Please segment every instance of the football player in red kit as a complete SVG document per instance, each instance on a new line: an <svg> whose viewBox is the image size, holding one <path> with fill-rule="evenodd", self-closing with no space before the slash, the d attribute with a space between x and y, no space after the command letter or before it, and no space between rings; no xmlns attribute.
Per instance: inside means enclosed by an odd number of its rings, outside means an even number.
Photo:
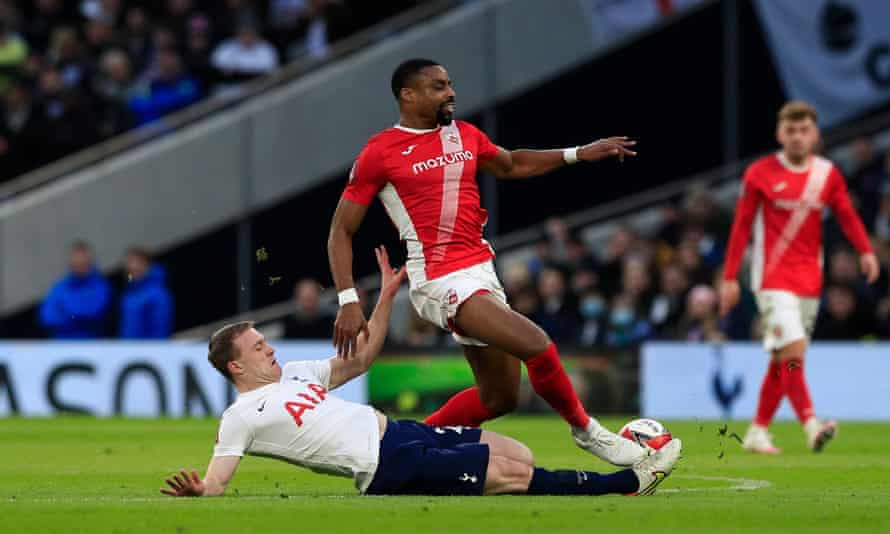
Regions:
<svg viewBox="0 0 890 534"><path fill-rule="evenodd" d="M833 421L824 422L816 419L804 372L804 356L817 314L822 286L822 212L825 207L830 207L846 236L859 253L861 269L870 284L879 277L879 265L862 222L850 202L844 178L832 162L816 154L820 139L816 111L805 102L793 101L784 105L778 115L777 137L782 149L751 164L745 172L741 197L738 203L727 252L723 280L720 289L720 310L725 315L738 302L740 290L737 275L742 257L752 232L751 284L761 316L764 348L772 356L761 388L757 412L743 442L744 449L765 454L776 454L780 452L774 445L767 429L783 397L787 396L805 430L808 446L818 453L837 432L837 424Z"/></svg>
<svg viewBox="0 0 890 534"><path fill-rule="evenodd" d="M625 137L613 137L578 147L555 150L504 150L470 123L454 120L455 93L446 69L432 60L416 59L404 62L394 71L391 87L399 107L399 123L373 136L358 156L332 221L328 245L330 264L340 303L333 340L341 357L350 358L358 335L368 327L357 301L352 272L352 239L374 198L379 198L407 247L407 269L410 285L410 299L419 316L450 332L462 346L478 385L458 393L424 422L437 426L475 426L513 410L519 397L520 361L525 363L533 389L570 424L576 444L612 464L626 466L637 462L646 451L603 427L585 412L561 363L555 346L543 329L510 308L492 263L494 252L481 234L488 215L480 206L477 169L508 180L541 175L570 163L636 155L630 148L636 143Z"/></svg>

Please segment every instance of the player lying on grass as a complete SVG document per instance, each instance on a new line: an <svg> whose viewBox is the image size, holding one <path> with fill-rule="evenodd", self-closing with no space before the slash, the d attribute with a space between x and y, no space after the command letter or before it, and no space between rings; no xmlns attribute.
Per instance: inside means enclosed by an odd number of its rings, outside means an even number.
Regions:
<svg viewBox="0 0 890 534"><path fill-rule="evenodd" d="M223 414L213 457L202 480L196 471L181 471L165 481L171 488L160 490L170 496L214 496L223 494L244 454L276 458L318 472L354 478L357 487L362 494L426 494L451 495L514 494L557 495L650 494L671 471L680 454L681 444L677 439L627 469L609 474L570 470L551 471L536 467L531 451L522 442L474 427L435 427L412 421L393 421L371 407L339 399L328 392L366 372L378 354L386 336L394 296L405 276L404 268L394 273L384 248L376 250L382 278L380 297L370 320L370 336L360 336L354 358L288 362L283 368L276 362L275 351L249 321L225 326L212 336L209 346L209 361L232 382L241 395Z"/></svg>

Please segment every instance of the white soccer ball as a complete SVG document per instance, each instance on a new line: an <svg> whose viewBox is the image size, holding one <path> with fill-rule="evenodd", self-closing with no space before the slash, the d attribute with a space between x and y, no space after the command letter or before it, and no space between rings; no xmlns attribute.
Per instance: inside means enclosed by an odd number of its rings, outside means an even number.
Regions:
<svg viewBox="0 0 890 534"><path fill-rule="evenodd" d="M652 419L641 418L630 421L620 430L619 434L624 438L633 441L642 446L657 450L672 440L672 436L669 430L659 422Z"/></svg>

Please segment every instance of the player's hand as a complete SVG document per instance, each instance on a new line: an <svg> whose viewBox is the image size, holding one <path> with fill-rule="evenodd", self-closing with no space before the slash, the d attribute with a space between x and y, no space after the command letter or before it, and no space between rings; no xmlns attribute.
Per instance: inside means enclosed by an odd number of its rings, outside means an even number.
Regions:
<svg viewBox="0 0 890 534"><path fill-rule="evenodd" d="M865 276L869 284L872 284L876 282L880 275L880 266L877 258L874 253L867 253L860 256L860 267L862 272Z"/></svg>
<svg viewBox="0 0 890 534"><path fill-rule="evenodd" d="M179 474L175 474L170 478L164 480L171 489L161 488L161 493L175 497L193 497L202 496L205 491L205 486L198 474L194 469L189 473L183 469Z"/></svg>
<svg viewBox="0 0 890 534"><path fill-rule="evenodd" d="M720 316L726 316L738 302L740 294L740 287L737 280L721 280L719 287L719 310Z"/></svg>
<svg viewBox="0 0 890 534"><path fill-rule="evenodd" d="M404 265L398 270L391 267L388 256L388 252L384 246L380 246L374 249L381 275L381 282L380 299L394 297L406 276L406 269Z"/></svg>
<svg viewBox="0 0 890 534"><path fill-rule="evenodd" d="M366 336L370 335L368 325L360 305L358 302L343 305L338 310L334 326L334 345L337 349L337 356L343 359L351 359L355 354L358 335L363 332Z"/></svg>
<svg viewBox="0 0 890 534"><path fill-rule="evenodd" d="M636 145L636 141L626 136L618 136L601 139L580 148L577 154L579 160L591 162L597 161L611 157L616 157L622 162L626 156L637 156L636 152L628 148Z"/></svg>

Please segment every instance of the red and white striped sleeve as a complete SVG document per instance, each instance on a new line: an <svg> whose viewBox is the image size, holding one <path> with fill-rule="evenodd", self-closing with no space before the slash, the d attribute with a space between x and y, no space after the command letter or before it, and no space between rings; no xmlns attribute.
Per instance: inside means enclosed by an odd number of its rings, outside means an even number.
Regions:
<svg viewBox="0 0 890 534"><path fill-rule="evenodd" d="M838 220L844 234L858 252L864 254L872 251L871 244L866 230L861 219L854 209L850 200L845 180L843 176L835 165L830 174L831 186L829 204Z"/></svg>
<svg viewBox="0 0 890 534"><path fill-rule="evenodd" d="M744 174L742 192L737 205L735 217L732 227L725 260L723 277L727 280L736 280L743 255L751 235L753 220L763 200L763 196L755 183L755 174L750 165Z"/></svg>

